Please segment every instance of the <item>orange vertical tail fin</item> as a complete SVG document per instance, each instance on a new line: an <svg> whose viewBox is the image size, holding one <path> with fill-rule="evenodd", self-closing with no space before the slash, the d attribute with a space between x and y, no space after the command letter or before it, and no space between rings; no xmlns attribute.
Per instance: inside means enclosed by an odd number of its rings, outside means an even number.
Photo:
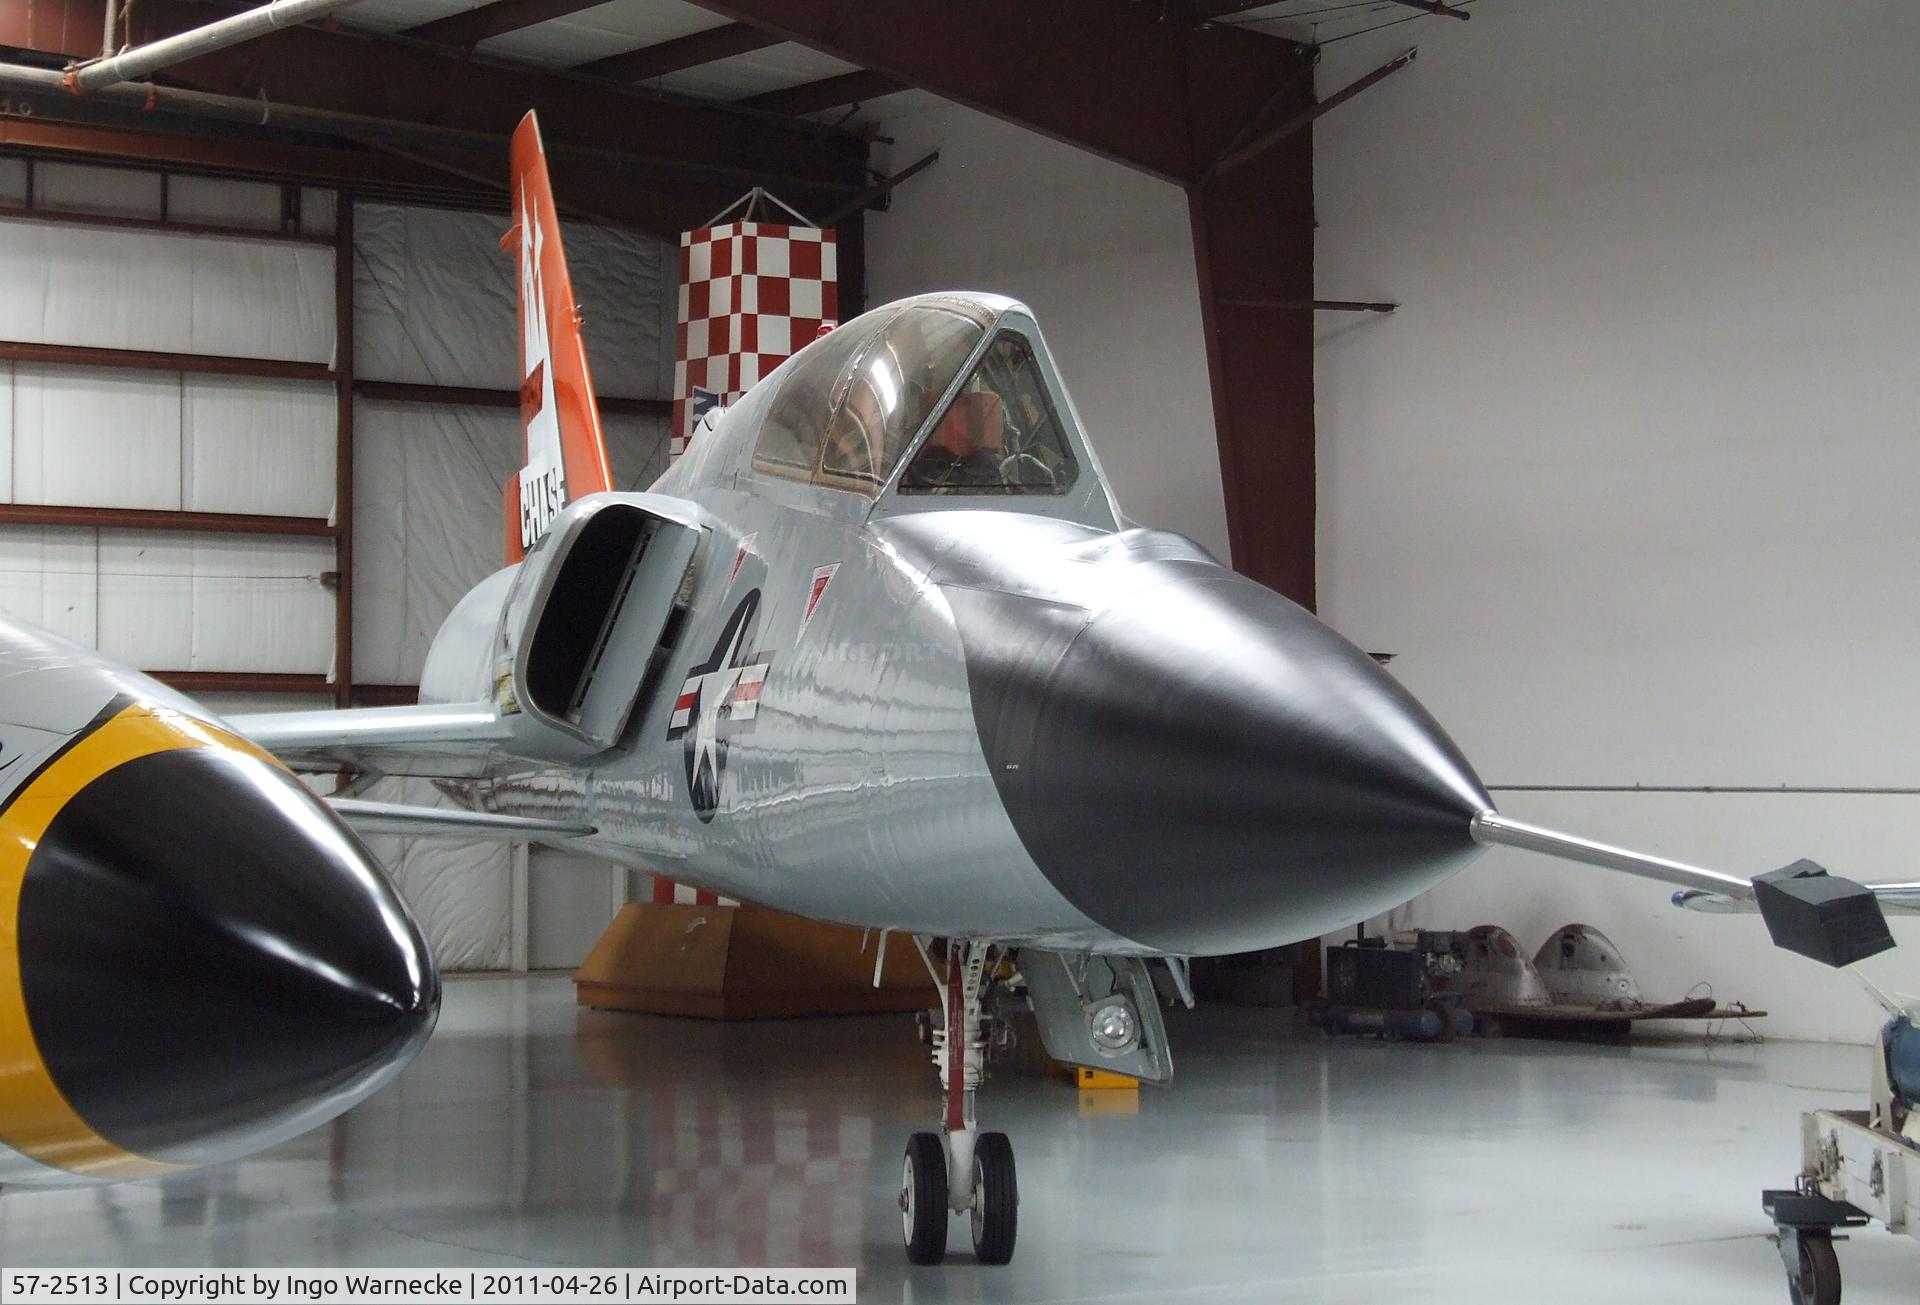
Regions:
<svg viewBox="0 0 1920 1305"><path fill-rule="evenodd" d="M516 562L540 539L562 507L578 498L612 488L603 435L536 116L530 111L515 130L511 146L513 225L501 244L517 251L521 370L520 401L526 462L504 487L506 560Z"/></svg>

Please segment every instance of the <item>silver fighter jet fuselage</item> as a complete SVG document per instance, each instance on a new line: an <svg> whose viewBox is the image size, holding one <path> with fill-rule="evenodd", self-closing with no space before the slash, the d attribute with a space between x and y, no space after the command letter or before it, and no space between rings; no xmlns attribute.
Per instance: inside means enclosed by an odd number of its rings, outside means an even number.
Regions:
<svg viewBox="0 0 1920 1305"><path fill-rule="evenodd" d="M818 918L929 935L990 937L1067 950L1189 954L1240 951L1313 937L1387 909L1438 882L1477 853L1469 822L1491 803L1460 754L1424 710L1372 659L1294 604L1228 569L1184 536L1129 526L1114 501L1032 316L1019 303L988 295L932 295L875 310L804 350L717 418L646 495L595 494L568 505L526 560L482 582L447 621L428 657L422 703L507 707L518 616L537 604L545 557L596 513L626 505L686 523L699 540L668 649L648 671L618 744L566 764L453 764L447 785L480 810L591 826L572 846L739 898ZM1006 341L1018 342L1028 394L1002 398L1004 451L1019 420L1046 422L1066 447L1029 486L942 484L917 492L905 480L948 412ZM884 478L803 474L767 456L769 421L795 421L776 404L797 390L845 406L915 385L929 368L944 390L925 397ZM299 759L298 720L252 717L238 728ZM942 363L904 348L957 322L970 346Z"/></svg>

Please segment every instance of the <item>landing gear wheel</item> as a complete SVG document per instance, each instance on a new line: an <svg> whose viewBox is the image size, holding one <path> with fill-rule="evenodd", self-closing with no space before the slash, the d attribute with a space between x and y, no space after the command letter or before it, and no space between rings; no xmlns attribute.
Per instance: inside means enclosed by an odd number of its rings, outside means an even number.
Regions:
<svg viewBox="0 0 1920 1305"><path fill-rule="evenodd" d="M1006 1134L986 1131L976 1141L974 1185L975 1199L971 1215L972 1239L977 1259L983 1264L1004 1265L1010 1262L1015 1246L1017 1230L1018 1191L1013 1151Z"/></svg>
<svg viewBox="0 0 1920 1305"><path fill-rule="evenodd" d="M1801 1233L1797 1239L1799 1272L1789 1276L1790 1297L1794 1305L1840 1305L1842 1294L1840 1268L1830 1235L1822 1233Z"/></svg>
<svg viewBox="0 0 1920 1305"><path fill-rule="evenodd" d="M929 1132L918 1132L911 1135L905 1152L900 1202L906 1251L910 1262L917 1265L939 1264L946 1255L949 1216L947 1167L944 1143L939 1135Z"/></svg>

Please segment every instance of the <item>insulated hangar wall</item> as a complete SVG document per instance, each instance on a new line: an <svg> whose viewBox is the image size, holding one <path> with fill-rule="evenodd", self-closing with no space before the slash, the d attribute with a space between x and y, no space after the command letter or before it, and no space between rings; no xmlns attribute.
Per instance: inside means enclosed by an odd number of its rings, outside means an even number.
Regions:
<svg viewBox="0 0 1920 1305"><path fill-rule="evenodd" d="M219 711L266 711L411 700L433 633L461 594L502 564L502 484L521 464L514 261L498 247L506 214L355 201L351 213L351 404L342 404L336 342L340 199L334 190L126 167L0 157L0 361L0 608L179 685ZM626 894L626 873L543 850L494 843L373 839L448 970L576 964ZM663 240L624 230L570 222L565 234L599 393L638 401L665 394L671 377L673 252ZM665 468L666 420L638 403L615 403L605 422L618 486L644 487ZM426 782L383 780L369 797L433 802ZM351 501L350 560L338 532L341 501ZM350 690L341 692L339 652L351 645ZM342 420L350 421L350 462L339 459ZM440 386L475 391L456 404Z"/></svg>
<svg viewBox="0 0 1920 1305"><path fill-rule="evenodd" d="M1475 4L1472 21L1418 24L1419 62L1321 120L1316 129L1317 277L1322 295L1399 302L1391 316L1322 317L1316 351L1320 592L1324 617L1366 648L1397 654L1391 668L1445 724L1510 815L1746 875L1808 857L1855 879L1911 880L1920 852L1920 697L1912 663L1920 629L1913 574L1920 555L1920 400L1915 213L1920 179L1920 9L1899 3L1588 4ZM1675 911L1660 886L1499 849L1391 920L1399 928L1505 924L1529 949L1572 920L1597 926L1619 945L1647 995L1676 999L1697 984L1771 1012L1764 1031L1793 1039L1866 1040L1877 1010L1847 977L1773 950L1760 921ZM1407 27L1327 46L1322 95L1405 48ZM1906 991L1920 924L1892 919L1901 948L1864 966L1888 987Z"/></svg>

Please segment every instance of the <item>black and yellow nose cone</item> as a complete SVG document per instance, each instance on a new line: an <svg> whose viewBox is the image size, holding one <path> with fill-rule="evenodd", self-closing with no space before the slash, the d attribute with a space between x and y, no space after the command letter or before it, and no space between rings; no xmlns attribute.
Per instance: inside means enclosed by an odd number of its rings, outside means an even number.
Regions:
<svg viewBox="0 0 1920 1305"><path fill-rule="evenodd" d="M167 746L116 761L114 748L60 777L84 744L22 790L0 819L0 860L27 850L17 901L17 993L43 1078L0 1072L0 1088L39 1104L10 1116L27 1135L0 1137L31 1156L84 1176L117 1177L230 1159L303 1132L362 1100L400 1071L426 1038L438 1013L439 981L419 931L362 846L317 798L269 759L217 743L211 746Z"/></svg>

